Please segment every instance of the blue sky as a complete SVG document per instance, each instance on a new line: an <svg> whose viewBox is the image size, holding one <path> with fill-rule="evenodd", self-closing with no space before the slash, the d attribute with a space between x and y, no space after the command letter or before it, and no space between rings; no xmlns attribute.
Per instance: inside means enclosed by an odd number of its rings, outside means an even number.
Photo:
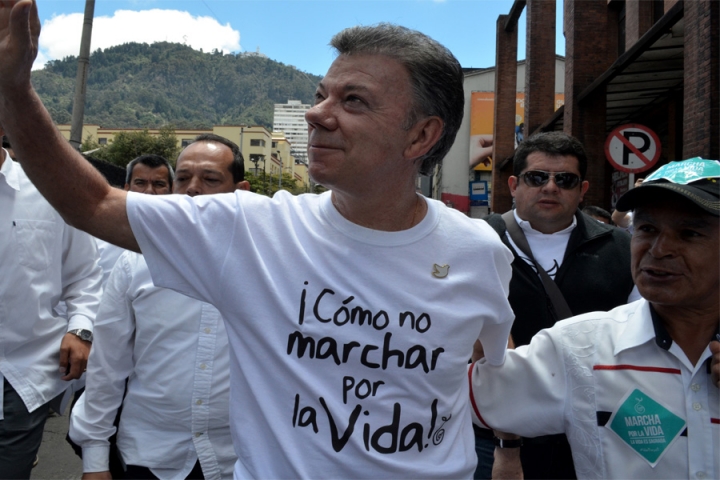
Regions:
<svg viewBox="0 0 720 480"><path fill-rule="evenodd" d="M384 22L392 22L422 31L444 44L456 55L463 67L489 67L495 64L495 26L498 15L508 14L514 0L96 0L92 50L132 41L175 41L208 51L215 48L229 52L253 52L258 49L270 58L317 75L325 74L334 57L328 43L332 35L346 27ZM81 25L86 0L38 0L39 10L44 27L40 45L41 54L36 68L48 60L78 54ZM562 0L558 4L558 38L556 51L564 55L564 40L562 36ZM520 21L518 57L524 59L524 13Z"/></svg>

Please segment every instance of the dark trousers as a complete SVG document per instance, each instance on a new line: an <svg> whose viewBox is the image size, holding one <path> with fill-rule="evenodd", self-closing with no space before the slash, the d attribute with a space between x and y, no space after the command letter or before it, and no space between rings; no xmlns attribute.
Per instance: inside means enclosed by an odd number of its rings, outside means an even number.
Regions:
<svg viewBox="0 0 720 480"><path fill-rule="evenodd" d="M129 480L154 480L158 478L153 475L149 468L135 465L127 465L125 473L124 479ZM188 480L204 480L204 477L199 460L185 479Z"/></svg>
<svg viewBox="0 0 720 480"><path fill-rule="evenodd" d="M534 438L523 438L524 445L520 450L524 479L559 479L572 480L577 478L575 472L570 446L565 435L553 435ZM490 479L494 460L494 445L491 431L475 427L476 453L478 457L478 464L474 476L475 480Z"/></svg>
<svg viewBox="0 0 720 480"><path fill-rule="evenodd" d="M4 395L3 408L4 419L0 421L0 479L29 479L33 464L42 441L43 432L49 409L49 403L42 406L30 413L23 401L8 381L4 379L3 384Z"/></svg>

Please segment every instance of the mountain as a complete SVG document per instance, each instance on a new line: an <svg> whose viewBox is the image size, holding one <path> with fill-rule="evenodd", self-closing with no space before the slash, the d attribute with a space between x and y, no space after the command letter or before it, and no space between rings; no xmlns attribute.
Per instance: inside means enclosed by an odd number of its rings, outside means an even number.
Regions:
<svg viewBox="0 0 720 480"><path fill-rule="evenodd" d="M154 127L170 124L177 128L208 128L213 125L234 124L255 124L272 128L273 103L286 103L288 99L300 100L304 103L312 103L316 86L321 78L256 54L224 54L218 50L206 54L182 44L161 42L152 44L131 43L95 51L91 56L87 87L84 123L100 125L107 128ZM56 123L66 124L71 122L74 87L77 70L77 56L48 62L45 68L31 73L34 86Z"/></svg>

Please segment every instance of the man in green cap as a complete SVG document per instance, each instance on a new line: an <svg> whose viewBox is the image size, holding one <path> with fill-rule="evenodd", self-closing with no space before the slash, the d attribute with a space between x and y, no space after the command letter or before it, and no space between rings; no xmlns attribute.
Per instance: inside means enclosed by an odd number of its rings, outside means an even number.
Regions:
<svg viewBox="0 0 720 480"><path fill-rule="evenodd" d="M503 366L494 366L479 360L471 368L473 407L479 425L528 437L565 433L570 441L578 478L720 478L720 319L720 162L695 158L665 165L620 199L617 208L634 212L635 231L631 241L632 275L643 299L607 312L592 312L560 322L536 335L529 345L510 351ZM519 454L517 442L497 442L508 448L496 449L496 454L507 459ZM533 398L518 408L519 400Z"/></svg>

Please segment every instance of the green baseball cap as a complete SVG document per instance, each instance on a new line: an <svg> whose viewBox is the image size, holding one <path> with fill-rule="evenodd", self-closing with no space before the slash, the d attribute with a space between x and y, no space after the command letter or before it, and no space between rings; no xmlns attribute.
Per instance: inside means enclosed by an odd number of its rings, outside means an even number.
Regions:
<svg viewBox="0 0 720 480"><path fill-rule="evenodd" d="M632 210L647 196L658 192L667 191L683 196L710 214L720 217L720 162L696 157L687 160L671 162L663 166L645 179L641 185L626 192L617 202L616 209L620 211L627 211Z"/></svg>

